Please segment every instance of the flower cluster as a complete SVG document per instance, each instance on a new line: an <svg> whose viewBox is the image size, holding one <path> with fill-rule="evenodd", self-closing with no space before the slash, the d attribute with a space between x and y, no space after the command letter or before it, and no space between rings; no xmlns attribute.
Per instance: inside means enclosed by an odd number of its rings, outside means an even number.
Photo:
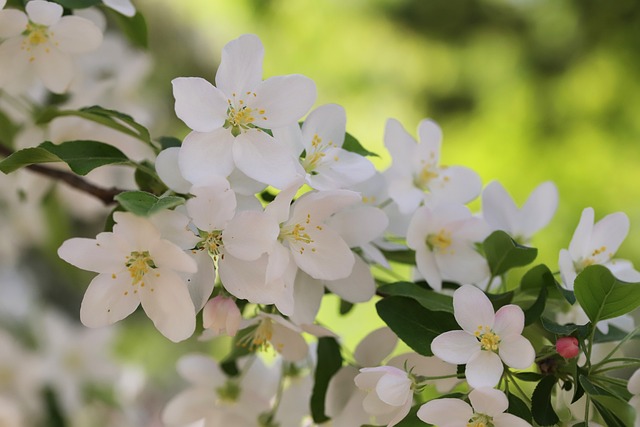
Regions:
<svg viewBox="0 0 640 427"><path fill-rule="evenodd" d="M383 140L392 162L384 172L376 172L367 150L347 132L346 111L336 103L314 107L317 91L313 80L298 74L263 78L264 47L256 35L243 35L225 45L213 84L201 77L180 77L172 80L175 114L191 130L182 140L156 141L139 121L119 111L96 106L76 109L74 96L65 110L55 109L50 115L90 122L91 141L74 137L15 147L24 148L0 163L6 173L30 164L61 161L72 170L57 173L84 175L99 167L133 166L136 190L111 193L86 182L92 192L117 205L104 230L94 238L69 238L57 249L60 259L94 274L80 305L80 321L91 329L114 324L133 314L140 307L162 335L175 343L192 338L232 343L232 349L222 361L203 354L185 354L178 363L178 373L190 386L167 403L161 416L166 426L309 426L331 421L334 427L370 424L395 426L408 417L438 426L522 426L556 424L561 420L551 407L551 396L574 389L573 402L586 395L582 419L629 421L633 416L607 409L612 402L626 410L638 405L638 373L627 384L606 375L608 371L640 364L632 357L613 357L638 332L628 314L640 305L640 274L629 261L613 258L630 229L626 214L614 213L594 224L594 210L585 209L568 248L560 251L557 274L541 263L516 276L510 270L531 264L538 251L530 246L534 235L551 221L558 206L558 189L548 181L538 186L520 209L497 180L484 187L479 175L468 167L441 164L442 129L430 118L419 122L416 140L395 118L387 121ZM52 93L72 93L82 87L72 57L97 49L103 38L102 26L52 2L32 0L23 9L0 10L0 88L17 92L37 81ZM335 294L346 308L375 299L378 315L388 327L372 331L350 353L338 334L316 319L325 294ZM104 5L129 18L137 12L129 1L104 0ZM46 134L77 132L77 122L46 122ZM601 358L595 357L602 344L620 343ZM480 196L481 212L473 212L468 204ZM402 354L394 351L399 338L408 346ZM398 262L412 267L397 274ZM25 118L24 127L42 130ZM35 129L30 141L44 138ZM260 352L277 353L267 361Z"/></svg>

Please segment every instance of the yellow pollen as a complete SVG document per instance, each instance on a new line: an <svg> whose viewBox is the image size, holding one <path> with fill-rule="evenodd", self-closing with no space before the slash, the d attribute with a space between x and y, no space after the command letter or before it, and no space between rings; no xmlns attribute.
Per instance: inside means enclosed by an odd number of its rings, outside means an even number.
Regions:
<svg viewBox="0 0 640 427"><path fill-rule="evenodd" d="M450 246L452 242L451 237L451 232L445 229L441 229L437 234L431 234L427 236L426 242L430 249L435 251L436 250L442 253Z"/></svg>
<svg viewBox="0 0 640 427"><path fill-rule="evenodd" d="M437 166L428 164L423 167L418 175L414 179L414 184L419 188L423 190L427 190L431 181L439 176L437 170Z"/></svg>
<svg viewBox="0 0 640 427"><path fill-rule="evenodd" d="M273 335L273 321L268 318L263 318L254 331L241 339L241 340L237 343L243 347L248 347L252 351L259 350L264 351L269 349L270 345L270 341Z"/></svg>
<svg viewBox="0 0 640 427"><path fill-rule="evenodd" d="M596 256L606 251L607 250L606 246L602 246L602 247L593 251L592 256Z"/></svg>
<svg viewBox="0 0 640 427"><path fill-rule="evenodd" d="M499 335L494 332L487 326L480 325L474 333L477 338L481 344L482 350L494 351L494 352L498 350L501 340Z"/></svg>
<svg viewBox="0 0 640 427"><path fill-rule="evenodd" d="M135 285L141 282L145 274L156 267L148 251L139 252L133 251L127 258L126 267L127 267L132 279L132 285ZM144 287L144 284L140 285Z"/></svg>

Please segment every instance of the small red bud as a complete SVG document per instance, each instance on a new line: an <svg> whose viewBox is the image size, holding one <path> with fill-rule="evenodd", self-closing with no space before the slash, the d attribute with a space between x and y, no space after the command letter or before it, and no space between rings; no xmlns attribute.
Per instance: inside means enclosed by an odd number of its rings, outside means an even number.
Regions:
<svg viewBox="0 0 640 427"><path fill-rule="evenodd" d="M559 338L556 342L556 352L566 359L570 359L575 357L579 354L580 350L577 338L570 336Z"/></svg>

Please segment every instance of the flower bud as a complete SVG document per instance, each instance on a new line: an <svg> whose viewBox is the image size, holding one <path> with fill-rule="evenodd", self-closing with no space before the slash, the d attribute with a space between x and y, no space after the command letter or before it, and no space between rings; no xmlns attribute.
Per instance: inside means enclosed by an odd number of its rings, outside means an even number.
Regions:
<svg viewBox="0 0 640 427"><path fill-rule="evenodd" d="M570 336L559 338L556 342L556 352L566 359L570 359L575 357L579 354L580 350L577 338Z"/></svg>
<svg viewBox="0 0 640 427"><path fill-rule="evenodd" d="M225 333L230 336L234 336L238 330L242 316L240 311L236 305L234 300L230 298L219 295L207 302L203 309L203 324L204 328L211 330L216 334Z"/></svg>

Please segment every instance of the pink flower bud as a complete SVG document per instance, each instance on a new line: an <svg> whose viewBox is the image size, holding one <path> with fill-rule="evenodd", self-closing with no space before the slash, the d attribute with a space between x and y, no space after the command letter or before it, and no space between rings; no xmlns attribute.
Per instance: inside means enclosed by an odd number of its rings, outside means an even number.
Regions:
<svg viewBox="0 0 640 427"><path fill-rule="evenodd" d="M556 352L566 359L570 359L575 357L579 354L580 350L577 338L570 336L559 338L556 342Z"/></svg>
<svg viewBox="0 0 640 427"><path fill-rule="evenodd" d="M203 309L203 324L204 328L212 330L216 334L225 333L230 336L234 336L238 330L242 316L240 311L236 305L233 299L219 295L207 302Z"/></svg>

